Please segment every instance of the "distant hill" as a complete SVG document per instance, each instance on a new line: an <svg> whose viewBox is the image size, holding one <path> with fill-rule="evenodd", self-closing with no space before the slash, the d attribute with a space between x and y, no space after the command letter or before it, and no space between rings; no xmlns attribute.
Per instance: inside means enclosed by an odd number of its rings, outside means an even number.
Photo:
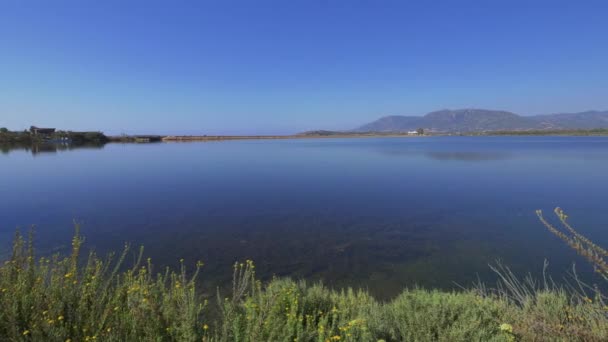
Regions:
<svg viewBox="0 0 608 342"><path fill-rule="evenodd" d="M542 129L585 129L608 128L608 111L585 111L587 112L555 114L532 116L530 118L538 123Z"/></svg>
<svg viewBox="0 0 608 342"><path fill-rule="evenodd" d="M571 113L528 116L521 116L511 112L494 110L478 109L460 109L456 110L441 110L429 113L423 116L386 116L355 129L354 132L402 132L423 128L428 131L439 132L474 132L508 130L515 130L572 129L583 129L608 128L608 111L590 111L578 113Z"/></svg>

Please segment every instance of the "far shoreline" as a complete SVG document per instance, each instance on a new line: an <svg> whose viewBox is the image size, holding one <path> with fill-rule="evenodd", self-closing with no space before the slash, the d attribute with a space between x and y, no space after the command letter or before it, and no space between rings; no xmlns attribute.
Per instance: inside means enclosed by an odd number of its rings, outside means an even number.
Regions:
<svg viewBox="0 0 608 342"><path fill-rule="evenodd" d="M285 135L178 135L157 136L147 135L109 137L110 142L203 142L220 141L243 140L283 140L306 139L329 139L333 138L337 139L356 138L413 138L444 137L448 136L455 137L481 137L504 136L580 136L608 136L608 129L596 129L594 130L575 130L533 131L503 131L481 132L451 133L426 132L422 134L418 134L395 132L373 132L359 133L337 132L328 132L320 134L313 133L309 134L305 133L301 134Z"/></svg>
<svg viewBox="0 0 608 342"><path fill-rule="evenodd" d="M129 135L107 136L101 132L86 132L56 131L52 129L53 133L45 134L38 134L27 131L13 132L4 129L0 130L0 144L42 144L46 143L102 145L109 143L146 143L169 142L204 142L242 140L283 140L306 139L328 139L373 138L412 138L456 136L474 137L507 136L608 136L608 128L597 128L599 129L575 130L531 130L527 131L509 130L504 130L473 132L436 132L422 129L406 132L348 132L319 130L287 135Z"/></svg>
<svg viewBox="0 0 608 342"><path fill-rule="evenodd" d="M212 136L166 136L161 138L161 141L166 142L185 142L208 141L240 140L282 140L303 139L336 138L367 138L390 137L406 137L410 138L417 137L427 137L430 135L412 135L396 133L384 134L379 133L367 134L351 134L345 133L343 134L319 135L295 134L297 135L230 135L222 136L224 135Z"/></svg>

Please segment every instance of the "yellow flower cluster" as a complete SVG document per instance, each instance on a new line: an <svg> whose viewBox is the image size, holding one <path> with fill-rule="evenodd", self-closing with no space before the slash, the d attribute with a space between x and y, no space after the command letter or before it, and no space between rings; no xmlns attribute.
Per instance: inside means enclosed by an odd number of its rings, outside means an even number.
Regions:
<svg viewBox="0 0 608 342"><path fill-rule="evenodd" d="M346 337L351 337L352 335L349 331L353 328L357 326L361 326L363 331L364 329L365 331L365 321L361 319L356 319L348 322L345 326L339 327L339 330L344 333L345 333Z"/></svg>
<svg viewBox="0 0 608 342"><path fill-rule="evenodd" d="M504 323L500 325L500 330L507 333L512 334L513 332L513 328L510 324L506 323Z"/></svg>

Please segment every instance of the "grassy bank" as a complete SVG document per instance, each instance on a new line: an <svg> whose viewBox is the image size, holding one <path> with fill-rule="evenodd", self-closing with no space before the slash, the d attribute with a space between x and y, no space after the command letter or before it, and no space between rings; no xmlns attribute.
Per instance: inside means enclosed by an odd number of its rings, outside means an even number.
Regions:
<svg viewBox="0 0 608 342"><path fill-rule="evenodd" d="M421 289L406 289L390 302L379 302L364 291L345 290L333 291L319 284L309 284L288 279L275 279L264 284L255 279L255 265L250 261L235 264L232 291L211 296L199 294L199 288L211 294L214 289L205 289L204 266L198 261L188 273L184 262L177 271L154 269L150 259L143 258L143 249L138 252L131 268L124 270L123 261L132 254L127 246L120 255L101 258L92 253L82 258L83 240L76 231L70 255L36 258L32 235L26 239L17 234L11 258L0 266L0 340L17 341L306 341L597 341L608 340L607 308L598 292L589 296L565 290L549 284L518 280L505 268L499 268L500 287L493 290L480 286L456 292L445 292Z"/></svg>

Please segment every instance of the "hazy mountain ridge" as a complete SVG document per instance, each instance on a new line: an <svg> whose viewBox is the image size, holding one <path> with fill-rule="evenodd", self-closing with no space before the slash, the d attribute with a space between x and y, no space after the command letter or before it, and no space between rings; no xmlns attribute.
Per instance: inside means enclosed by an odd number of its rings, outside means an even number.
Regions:
<svg viewBox="0 0 608 342"><path fill-rule="evenodd" d="M442 132L465 132L513 130L562 129L581 129L608 128L608 111L588 111L576 113L565 113L528 116L523 116L507 111L479 109L466 109L450 110L446 109L429 113L423 116L405 116L393 115L384 117L355 129L354 132L399 132L415 130L419 127L429 131Z"/></svg>
<svg viewBox="0 0 608 342"><path fill-rule="evenodd" d="M544 128L556 128L579 129L585 129L604 128L608 127L608 111L584 111L586 112L572 113L565 113L533 116L529 118L537 121Z"/></svg>

